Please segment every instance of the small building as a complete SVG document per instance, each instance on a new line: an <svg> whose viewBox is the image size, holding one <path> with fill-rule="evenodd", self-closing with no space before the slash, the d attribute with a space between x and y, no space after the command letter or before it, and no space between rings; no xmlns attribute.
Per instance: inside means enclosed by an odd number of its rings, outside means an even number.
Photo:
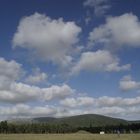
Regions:
<svg viewBox="0 0 140 140"><path fill-rule="evenodd" d="M100 132L101 136L102 135L106 133L103 131Z"/></svg>

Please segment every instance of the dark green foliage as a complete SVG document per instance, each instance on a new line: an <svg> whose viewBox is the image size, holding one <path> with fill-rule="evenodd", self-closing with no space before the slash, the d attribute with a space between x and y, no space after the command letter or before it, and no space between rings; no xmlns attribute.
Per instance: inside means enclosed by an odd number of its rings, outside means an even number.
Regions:
<svg viewBox="0 0 140 140"><path fill-rule="evenodd" d="M36 123L30 124L32 123L24 124L15 124L9 123L7 124L5 123L6 121L2 122L0 124L0 133L37 133L35 134L39 133L37 134L52 133L70 133L77 132L77 128L72 127L67 124L55 125L50 125L46 123Z"/></svg>
<svg viewBox="0 0 140 140"><path fill-rule="evenodd" d="M34 119L31 121L19 123L15 122L7 123L7 121L4 121L0 122L0 133L43 133L70 133L77 132L81 130L87 131L91 133L99 133L100 131L104 131L107 133L115 133L119 130L121 133L125 133L140 132L140 123L138 122L130 122L125 120L113 118L108 117L99 115L80 115L78 116L69 117L61 118L38 118Z"/></svg>
<svg viewBox="0 0 140 140"><path fill-rule="evenodd" d="M7 121L2 121L0 124L0 131L3 133L7 133L8 129L8 126Z"/></svg>
<svg viewBox="0 0 140 140"><path fill-rule="evenodd" d="M67 123L69 125L77 127L89 127L91 125L96 127L99 126L113 125L117 125L121 123L122 124L128 124L128 121L120 119L113 118L100 115L92 114L87 114L85 115L81 115L69 117L59 118L50 118L46 117L38 118L33 119L33 122L46 122L50 124L62 124Z"/></svg>

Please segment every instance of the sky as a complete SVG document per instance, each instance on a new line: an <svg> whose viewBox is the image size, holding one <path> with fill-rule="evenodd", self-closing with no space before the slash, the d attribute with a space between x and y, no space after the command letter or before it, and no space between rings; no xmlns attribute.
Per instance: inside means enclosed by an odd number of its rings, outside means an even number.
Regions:
<svg viewBox="0 0 140 140"><path fill-rule="evenodd" d="M140 70L140 19L139 0L64 0L26 0L22 1L16 0L1 0L0 3L0 86L0 120L18 118L51 117L57 117L72 116L82 114L98 114L130 120L140 120L140 78L139 74Z"/></svg>

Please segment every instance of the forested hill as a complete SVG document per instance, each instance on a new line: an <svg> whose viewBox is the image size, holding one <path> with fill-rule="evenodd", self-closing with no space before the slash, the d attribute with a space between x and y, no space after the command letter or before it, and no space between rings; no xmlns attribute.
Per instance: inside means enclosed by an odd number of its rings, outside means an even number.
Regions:
<svg viewBox="0 0 140 140"><path fill-rule="evenodd" d="M139 133L140 131L140 125L139 121L128 121L121 119L113 118L105 116L94 114L85 114L87 115L82 115L67 117L60 118L46 117L35 118L25 119L13 119L15 120L4 121L0 122L0 133L72 133L77 132L81 130L87 131L91 133L99 133L100 131L104 131L107 133L116 133L116 130L120 130L121 133L130 133L134 132L135 133Z"/></svg>
<svg viewBox="0 0 140 140"><path fill-rule="evenodd" d="M81 115L68 117L60 118L50 118L46 117L36 118L33 119L34 122L46 122L50 124L63 124L65 123L72 126L81 127L89 127L90 125L95 126L100 126L111 125L126 124L128 123L128 121L120 119L114 118L109 117L95 114L87 114L85 115Z"/></svg>
<svg viewBox="0 0 140 140"><path fill-rule="evenodd" d="M20 123L47 123L51 125L55 124L56 126L56 124L60 125L63 124L67 124L74 127L83 127L96 126L94 127L100 126L113 125L126 124L130 123L128 121L121 119L113 118L105 116L94 114L88 114L84 115L80 115L68 117L59 118L45 117L36 118L30 119L18 119L18 120L16 119L9 122Z"/></svg>

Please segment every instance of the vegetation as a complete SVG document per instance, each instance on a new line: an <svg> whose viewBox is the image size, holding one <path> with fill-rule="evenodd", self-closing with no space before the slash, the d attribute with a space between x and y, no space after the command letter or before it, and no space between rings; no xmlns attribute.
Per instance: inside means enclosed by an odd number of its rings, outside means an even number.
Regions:
<svg viewBox="0 0 140 140"><path fill-rule="evenodd" d="M116 134L112 135L112 134L107 135L91 134L10 134L6 135L2 134L0 136L0 140L20 140L18 139L23 140L119 140L117 139L122 140L140 140L140 134L126 134L120 135L120 136L119 138Z"/></svg>
<svg viewBox="0 0 140 140"><path fill-rule="evenodd" d="M72 126L75 127L88 127L92 124L94 126L98 126L113 125L124 124L128 124L128 121L120 119L114 118L109 117L95 114L88 114L84 115L81 115L69 117L59 118L51 118L46 117L36 118L31 121L34 122L45 123L43 122L50 124L62 124L67 123L67 124Z"/></svg>
<svg viewBox="0 0 140 140"><path fill-rule="evenodd" d="M55 119L57 118L37 118L33 120L35 121L25 121L21 123L15 121L11 122L4 121L0 122L0 133L34 133L38 134L57 133L70 133L81 132L96 133L100 133L98 132L103 131L106 133L117 133L118 131L123 134L124 133L139 133L140 131L140 122L129 122L124 120L107 117L99 115L78 115L80 116L76 116L63 118Z"/></svg>

